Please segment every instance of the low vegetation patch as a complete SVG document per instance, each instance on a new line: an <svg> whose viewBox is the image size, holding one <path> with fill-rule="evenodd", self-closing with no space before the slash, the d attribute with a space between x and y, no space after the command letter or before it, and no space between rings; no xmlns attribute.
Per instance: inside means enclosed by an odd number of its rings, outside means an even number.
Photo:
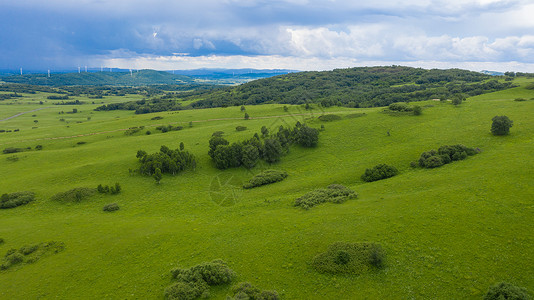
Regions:
<svg viewBox="0 0 534 300"><path fill-rule="evenodd" d="M366 169L365 173L361 176L362 180L366 181L367 182L371 182L375 181L392 177L398 174L398 170L395 167L384 164L380 164L370 169Z"/></svg>
<svg viewBox="0 0 534 300"><path fill-rule="evenodd" d="M342 119L341 116L334 114L325 114L327 115L322 115L317 118L321 121L327 122L340 120Z"/></svg>
<svg viewBox="0 0 534 300"><path fill-rule="evenodd" d="M309 192L302 196L296 199L294 206L298 206L302 208L307 209L322 203L329 202L338 204L346 201L349 199L356 198L357 194L352 190L342 185L336 184L332 184L325 188L317 189L313 191Z"/></svg>
<svg viewBox="0 0 534 300"><path fill-rule="evenodd" d="M413 108L406 103L404 102L395 102L397 103L393 103L388 106L388 109L392 111L403 112L409 112L413 110Z"/></svg>
<svg viewBox="0 0 534 300"><path fill-rule="evenodd" d="M0 238L0 245L4 244L5 242L3 238Z"/></svg>
<svg viewBox="0 0 534 300"><path fill-rule="evenodd" d="M529 294L525 288L519 287L506 282L502 282L490 287L487 293L484 297L484 300L500 300L504 299L523 300L533 299Z"/></svg>
<svg viewBox="0 0 534 300"><path fill-rule="evenodd" d="M81 187L79 187L63 192L58 193L51 197L51 200L55 201L64 202L72 202L76 203L86 199L91 196L96 192L95 188Z"/></svg>
<svg viewBox="0 0 534 300"><path fill-rule="evenodd" d="M266 170L256 175L243 185L243 188L248 189L260 186L277 182L284 180L288 175L287 172L283 171L273 170Z"/></svg>
<svg viewBox="0 0 534 300"><path fill-rule="evenodd" d="M460 144L455 145L445 145L440 147L438 151L434 150L427 151L422 153L419 159L418 163L420 167L427 168L435 168L451 162L465 159L469 156L475 155L481 151L477 147L477 149L468 147Z"/></svg>
<svg viewBox="0 0 534 300"><path fill-rule="evenodd" d="M4 155L5 154L9 154L21 152L25 151L25 149L23 148L10 147L6 148L2 151Z"/></svg>
<svg viewBox="0 0 534 300"><path fill-rule="evenodd" d="M120 208L117 203L111 203L109 204L108 204L103 207L103 211L107 212L111 212L119 210Z"/></svg>
<svg viewBox="0 0 534 300"><path fill-rule="evenodd" d="M349 114L345 115L345 118L357 118L362 117L366 115L365 113L351 113L353 114Z"/></svg>
<svg viewBox="0 0 534 300"><path fill-rule="evenodd" d="M236 126L236 131L243 131L247 129L247 127L245 126Z"/></svg>
<svg viewBox="0 0 534 300"><path fill-rule="evenodd" d="M1 262L0 266L0 270L6 270L17 265L27 264L36 262L43 257L51 254L55 254L63 251L65 247L63 242L59 242L52 241L38 244L31 245L27 245L19 249L12 249L8 250Z"/></svg>
<svg viewBox="0 0 534 300"><path fill-rule="evenodd" d="M143 126L139 126L141 127L130 127L128 130L124 131L124 134L128 136L130 136L144 129L145 127Z"/></svg>
<svg viewBox="0 0 534 300"><path fill-rule="evenodd" d="M183 126L164 125L163 125L156 127L156 130L160 130L163 134L164 133L171 131L178 131L183 129Z"/></svg>
<svg viewBox="0 0 534 300"><path fill-rule="evenodd" d="M168 299L196 299L200 297L205 298L209 297L209 287L217 285L227 284L231 282L235 276L235 274L227 265L223 260L215 260L211 262L205 262L187 269L175 269L171 271L172 276L177 282L165 289L165 297Z"/></svg>
<svg viewBox="0 0 534 300"><path fill-rule="evenodd" d="M385 255L380 245L371 243L348 243L338 242L331 245L326 252L318 254L312 261L312 267L317 271L321 273L340 274L352 274L357 275L374 269L378 269L384 267Z"/></svg>
<svg viewBox="0 0 534 300"><path fill-rule="evenodd" d="M280 298L277 292L273 290L261 290L248 282L241 282L232 288L233 297L227 297L227 300L241 300L245 299L254 300L276 300L280 299Z"/></svg>
<svg viewBox="0 0 534 300"><path fill-rule="evenodd" d="M27 204L35 200L35 194L32 192L26 191L22 191L24 192L18 192L7 194L8 193L4 194L0 197L0 209L4 209L13 208L23 205Z"/></svg>

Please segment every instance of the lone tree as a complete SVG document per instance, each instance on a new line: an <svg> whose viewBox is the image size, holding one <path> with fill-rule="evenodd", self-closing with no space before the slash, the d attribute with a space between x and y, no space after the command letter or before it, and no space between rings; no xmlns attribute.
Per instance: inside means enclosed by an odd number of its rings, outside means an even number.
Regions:
<svg viewBox="0 0 534 300"><path fill-rule="evenodd" d="M244 118L245 120L249 120L250 117L248 113L245 113Z"/></svg>
<svg viewBox="0 0 534 300"><path fill-rule="evenodd" d="M513 126L513 121L511 120L506 116L496 116L492 118L493 123L492 121L491 131L493 135L508 135L511 127Z"/></svg>
<svg viewBox="0 0 534 300"><path fill-rule="evenodd" d="M159 184L162 178L162 173L160 169L158 168L156 168L154 173L153 176L157 184Z"/></svg>

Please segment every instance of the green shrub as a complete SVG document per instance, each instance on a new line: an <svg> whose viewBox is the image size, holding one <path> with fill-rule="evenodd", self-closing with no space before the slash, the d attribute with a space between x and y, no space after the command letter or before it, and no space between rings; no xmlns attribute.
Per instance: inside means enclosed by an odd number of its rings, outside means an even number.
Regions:
<svg viewBox="0 0 534 300"><path fill-rule="evenodd" d="M334 114L325 114L327 115L322 115L317 118L321 121L327 122L340 120L342 119L341 116Z"/></svg>
<svg viewBox="0 0 534 300"><path fill-rule="evenodd" d="M26 191L22 191L24 192L18 192L7 194L3 194L0 198L0 209L5 209L12 208L27 204L35 200L35 194L32 192Z"/></svg>
<svg viewBox="0 0 534 300"><path fill-rule="evenodd" d="M371 182L375 181L392 177L398 174L398 170L395 167L384 164L381 164L377 165L371 169L366 169L365 173L361 176L362 180L366 181L367 182Z"/></svg>
<svg viewBox="0 0 534 300"><path fill-rule="evenodd" d="M312 265L315 270L321 273L340 274L360 274L364 272L383 267L385 255L380 245L371 243L348 243L338 242L331 245L326 252L318 254L312 261Z"/></svg>
<svg viewBox="0 0 534 300"><path fill-rule="evenodd" d="M19 249L11 249L7 251L0 265L0 269L4 270L8 269L13 266L19 264L34 263L43 257L47 255L54 254L61 252L65 248L64 244L60 242L46 242L38 244L25 246Z"/></svg>
<svg viewBox="0 0 534 300"><path fill-rule="evenodd" d="M92 188L83 187L79 187L67 191L58 193L53 196L52 196L51 200L55 201L64 202L79 202L93 195L96 191L96 189Z"/></svg>
<svg viewBox="0 0 534 300"><path fill-rule="evenodd" d="M439 151L433 150L427 152L423 152L420 157L418 163L420 167L427 168L435 168L451 162L465 159L469 156L475 155L481 151L477 147L477 149L468 147L460 144L456 145L445 145L440 147L438 150Z"/></svg>
<svg viewBox="0 0 534 300"><path fill-rule="evenodd" d="M243 188L248 189L268 184L278 182L283 180L288 176L287 172L283 171L271 170L266 170L256 175L243 185Z"/></svg>
<svg viewBox="0 0 534 300"><path fill-rule="evenodd" d="M236 131L243 131L247 129L247 127L243 126L236 126Z"/></svg>
<svg viewBox="0 0 534 300"><path fill-rule="evenodd" d="M523 101L527 101L527 99L523 98L515 98L514 101L522 102Z"/></svg>
<svg viewBox="0 0 534 300"><path fill-rule="evenodd" d="M233 298L229 297L226 299L231 300L246 300L244 299L253 300L276 300L280 299L280 298L277 292L272 290L265 290L263 291L248 282L241 282L232 288L232 292L235 296Z"/></svg>
<svg viewBox="0 0 534 300"><path fill-rule="evenodd" d="M14 153L23 152L24 150L23 148L7 147L9 148L5 148L3 151L4 154L10 154Z"/></svg>
<svg viewBox="0 0 534 300"><path fill-rule="evenodd" d="M421 106L416 105L416 106L413 107L413 111L414 115L420 115L422 114L422 110Z"/></svg>
<svg viewBox="0 0 534 300"><path fill-rule="evenodd" d="M187 300L191 300L196 299L200 297L205 298L209 298L209 289L208 285L204 282L200 281L192 282L186 282L180 281L170 286L165 289L165 295L166 299Z"/></svg>
<svg viewBox="0 0 534 300"><path fill-rule="evenodd" d="M502 282L490 287L487 293L484 297L484 300L502 300L506 299L515 300L527 300L532 298L528 293L526 289L519 287L513 285L505 282Z"/></svg>
<svg viewBox="0 0 534 300"><path fill-rule="evenodd" d="M224 261L220 260L215 260L211 262L205 262L187 269L175 269L171 271L172 277L178 281L178 282L168 287L165 291L166 298L171 299L195 299L199 297L209 297L209 286L214 285L229 284L236 274L230 269Z"/></svg>
<svg viewBox="0 0 534 300"><path fill-rule="evenodd" d="M0 245L4 244L5 242L3 238L0 238Z"/></svg>
<svg viewBox="0 0 534 300"><path fill-rule="evenodd" d="M413 110L407 103L403 102L395 102L397 103L393 103L388 106L389 110L394 111L404 112Z"/></svg>
<svg viewBox="0 0 534 300"><path fill-rule="evenodd" d="M103 207L103 211L110 212L116 211L120 209L120 208L117 203L111 203L109 204L108 204Z"/></svg>
<svg viewBox="0 0 534 300"><path fill-rule="evenodd" d="M352 190L342 185L333 184L325 188L319 189L309 192L295 200L294 206L300 206L301 208L308 209L316 205L327 202L338 203L342 203L349 199L356 198L357 194Z"/></svg>

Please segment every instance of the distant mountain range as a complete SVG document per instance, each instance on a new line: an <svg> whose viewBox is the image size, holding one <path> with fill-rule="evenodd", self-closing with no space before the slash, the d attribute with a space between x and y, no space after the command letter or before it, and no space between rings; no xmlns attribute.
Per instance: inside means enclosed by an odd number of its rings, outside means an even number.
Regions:
<svg viewBox="0 0 534 300"><path fill-rule="evenodd" d="M70 85L105 85L128 86L156 85L167 84L211 84L230 85L244 83L252 80L271 77L278 75L292 73L298 71L290 70L268 70L246 69L207 69L166 71L144 70L102 69L103 71L91 69L86 72L81 70L78 72L39 73L39 72L20 75L13 70L8 70L0 71L0 80L5 82L12 83L53 86Z"/></svg>

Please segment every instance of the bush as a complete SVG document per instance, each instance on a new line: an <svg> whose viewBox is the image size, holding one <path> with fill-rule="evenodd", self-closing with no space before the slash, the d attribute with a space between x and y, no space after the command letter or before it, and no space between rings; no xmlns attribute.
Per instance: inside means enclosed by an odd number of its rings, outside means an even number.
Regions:
<svg viewBox="0 0 534 300"><path fill-rule="evenodd" d="M42 150L43 148L43 146L41 145L36 145L35 148L35 150Z"/></svg>
<svg viewBox="0 0 534 300"><path fill-rule="evenodd" d="M60 242L53 242L46 242L38 244L24 246L19 249L12 249L8 250L3 259L0 265L0 269L3 270L9 269L11 267L18 264L29 263L33 263L37 261L46 255L59 253L65 248L64 244Z"/></svg>
<svg viewBox="0 0 534 300"><path fill-rule="evenodd" d="M120 209L117 203L112 203L108 204L103 207L103 211L110 212L116 211Z"/></svg>
<svg viewBox="0 0 534 300"><path fill-rule="evenodd" d="M23 152L24 150L23 148L7 147L9 148L5 148L3 151L4 154L10 154L14 153Z"/></svg>
<svg viewBox="0 0 534 300"><path fill-rule="evenodd" d="M229 300L242 300L246 299L251 300L276 300L281 299L276 291L266 290L262 291L248 282L241 282L232 288L234 296L233 298L226 298Z"/></svg>
<svg viewBox="0 0 534 300"><path fill-rule="evenodd" d="M492 118L493 123L492 121L491 131L493 135L508 135L511 127L513 126L513 121L511 120L506 116L496 116Z"/></svg>
<svg viewBox="0 0 534 300"><path fill-rule="evenodd" d="M192 267L188 269L176 269L171 271L172 277L178 281L178 282L168 287L165 291L166 298L171 299L195 299L199 297L209 297L209 285L218 285L230 283L235 274L227 265L223 260L215 260L211 262L206 262Z"/></svg>
<svg viewBox="0 0 534 300"><path fill-rule="evenodd" d="M209 289L208 285L203 282L199 281L195 282L184 282L180 281L170 286L165 289L165 296L167 299L186 300L191 300L196 299L200 297L205 298L209 298Z"/></svg>
<svg viewBox="0 0 534 300"><path fill-rule="evenodd" d="M385 255L380 245L371 243L348 243L338 242L331 245L326 252L318 254L312 261L312 265L315 270L321 273L340 274L360 274L364 272L383 267Z"/></svg>
<svg viewBox="0 0 534 300"><path fill-rule="evenodd" d="M523 101L527 101L527 99L523 98L515 98L514 101L522 102Z"/></svg>
<svg viewBox="0 0 534 300"><path fill-rule="evenodd" d="M309 192L295 200L294 206L300 206L301 208L308 209L316 205L327 202L331 202L337 204L342 203L349 199L356 198L357 194L352 190L342 185L333 184L325 188L319 189Z"/></svg>
<svg viewBox="0 0 534 300"><path fill-rule="evenodd" d="M35 194L32 192L26 191L22 191L24 192L18 192L7 194L8 193L4 194L0 197L0 209L5 209L12 208L27 204L35 200Z"/></svg>
<svg viewBox="0 0 534 300"><path fill-rule="evenodd" d="M420 115L422 114L422 110L421 106L416 105L416 106L413 107L413 111L414 115Z"/></svg>
<svg viewBox="0 0 534 300"><path fill-rule="evenodd" d="M67 191L58 193L53 196L52 196L51 200L55 201L64 202L79 202L93 195L96 191L96 189L92 188L83 187L79 187Z"/></svg>
<svg viewBox="0 0 534 300"><path fill-rule="evenodd" d="M381 164L377 165L371 169L366 169L365 173L361 176L362 180L366 181L367 182L371 182L375 181L392 177L398 174L398 170L395 167L384 164Z"/></svg>
<svg viewBox="0 0 534 300"><path fill-rule="evenodd" d="M247 129L247 127L243 126L236 126L236 131L243 131Z"/></svg>
<svg viewBox="0 0 534 300"><path fill-rule="evenodd" d="M393 103L388 106L389 110L394 111L404 112L413 110L407 103L403 102L395 102L397 103Z"/></svg>
<svg viewBox="0 0 534 300"><path fill-rule="evenodd" d="M465 159L469 156L475 155L481 151L478 149L472 148L459 144L455 145L445 145L440 147L438 150L439 151L433 150L427 152L423 152L420 157L418 163L420 167L427 168L435 168L451 162Z"/></svg>
<svg viewBox="0 0 534 300"><path fill-rule="evenodd" d="M248 189L268 184L278 182L283 180L288 176L287 172L283 171L271 170L266 170L256 175L243 185L243 188Z"/></svg>
<svg viewBox="0 0 534 300"><path fill-rule="evenodd" d="M322 115L317 118L321 121L327 122L340 120L342 119L341 116L333 114L325 114L327 115Z"/></svg>
<svg viewBox="0 0 534 300"><path fill-rule="evenodd" d="M3 238L0 238L0 245L4 244L5 242Z"/></svg>
<svg viewBox="0 0 534 300"><path fill-rule="evenodd" d="M532 299L528 293L526 289L509 284L509 283L502 282L490 287L487 293L484 297L484 300L501 300L505 299L522 300Z"/></svg>

